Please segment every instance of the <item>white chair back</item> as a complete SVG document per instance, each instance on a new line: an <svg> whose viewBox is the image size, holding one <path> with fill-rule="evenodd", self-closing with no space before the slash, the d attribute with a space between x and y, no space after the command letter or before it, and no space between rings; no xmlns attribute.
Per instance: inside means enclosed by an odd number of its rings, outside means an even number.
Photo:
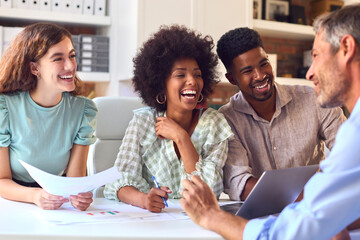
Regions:
<svg viewBox="0 0 360 240"><path fill-rule="evenodd" d="M98 97L93 99L98 108L97 123L95 134L97 138L96 142L90 146L87 163L87 174L92 175L107 169L113 166L118 152L130 120L133 118L133 110L144 106L140 98L132 97ZM95 197L103 197L103 187L93 191Z"/></svg>

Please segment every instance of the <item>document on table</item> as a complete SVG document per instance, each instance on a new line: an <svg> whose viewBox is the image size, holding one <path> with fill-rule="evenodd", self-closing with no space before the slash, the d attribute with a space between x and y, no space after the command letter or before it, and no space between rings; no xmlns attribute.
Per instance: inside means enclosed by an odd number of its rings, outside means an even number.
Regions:
<svg viewBox="0 0 360 240"><path fill-rule="evenodd" d="M104 223L134 222L159 221L164 221L184 219L189 219L179 203L175 203L170 200L168 200L169 207L164 208L161 213L153 213L147 210L126 204L122 203L114 202L114 204L93 204L85 211L80 211L72 207L70 203L65 203L60 209L54 210L46 210L36 209L33 213L42 220L52 224L61 225L65 224Z"/></svg>
<svg viewBox="0 0 360 240"><path fill-rule="evenodd" d="M120 174L115 166L106 170L90 176L84 177L64 177L50 174L39 169L19 159L20 162L28 172L33 179L46 191L51 194L60 196L67 197L71 195L77 195L78 193L87 192L104 185L107 183L112 182L120 178Z"/></svg>

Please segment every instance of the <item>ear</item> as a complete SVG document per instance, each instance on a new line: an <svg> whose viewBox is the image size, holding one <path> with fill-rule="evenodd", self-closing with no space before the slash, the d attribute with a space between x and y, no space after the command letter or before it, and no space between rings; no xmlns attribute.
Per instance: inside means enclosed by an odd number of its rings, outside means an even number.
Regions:
<svg viewBox="0 0 360 240"><path fill-rule="evenodd" d="M228 73L228 71L225 75L225 76L232 85L237 85L236 82L231 74L232 73Z"/></svg>
<svg viewBox="0 0 360 240"><path fill-rule="evenodd" d="M38 68L38 64L35 62L31 61L30 64L30 70L33 75L37 76L41 73L40 72Z"/></svg>
<svg viewBox="0 0 360 240"><path fill-rule="evenodd" d="M353 36L352 36L348 34L344 35L340 41L340 46L341 56L342 56L344 61L346 64L350 62L356 55L356 42Z"/></svg>

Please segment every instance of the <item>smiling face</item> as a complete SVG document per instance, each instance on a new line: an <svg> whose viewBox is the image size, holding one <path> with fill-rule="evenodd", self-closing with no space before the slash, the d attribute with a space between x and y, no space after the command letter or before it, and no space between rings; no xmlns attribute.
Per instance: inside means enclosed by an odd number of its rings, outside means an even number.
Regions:
<svg viewBox="0 0 360 240"><path fill-rule="evenodd" d="M184 59L180 59L174 62L170 75L166 81L167 111L176 109L176 111L192 111L196 106L198 102L199 97L203 87L203 81L200 69L195 59L190 59L186 58Z"/></svg>
<svg viewBox="0 0 360 240"><path fill-rule="evenodd" d="M77 64L75 58L75 51L72 44L71 40L69 38L65 37L62 41L50 47L46 54L35 63L31 61L31 70L32 74L38 76L38 80L36 90L45 91L49 93L53 93L58 94L64 92L69 92L74 90L75 88L74 78L76 73Z"/></svg>
<svg viewBox="0 0 360 240"><path fill-rule="evenodd" d="M251 103L264 101L270 98L274 93L274 78L271 65L263 48L262 47L258 47L248 51L240 55L233 59L233 64L227 75L228 80L233 84L238 86L246 100Z"/></svg>
<svg viewBox="0 0 360 240"><path fill-rule="evenodd" d="M337 55L341 53L339 51L334 54L329 43L323 40L322 31L316 35L314 42L312 52L313 62L307 73L306 78L313 81L315 86L315 91L317 95L317 100L319 104L323 107L333 107L340 106L346 102L346 92L348 92L349 86L346 73L341 71L338 63L338 59Z"/></svg>

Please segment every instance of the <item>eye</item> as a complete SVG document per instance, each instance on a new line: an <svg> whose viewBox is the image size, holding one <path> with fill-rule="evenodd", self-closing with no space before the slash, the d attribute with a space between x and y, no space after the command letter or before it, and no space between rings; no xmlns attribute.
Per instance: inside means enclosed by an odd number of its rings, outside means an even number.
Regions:
<svg viewBox="0 0 360 240"><path fill-rule="evenodd" d="M264 67L265 67L269 65L269 63L270 62L266 61L264 62L259 66Z"/></svg>
<svg viewBox="0 0 360 240"><path fill-rule="evenodd" d="M250 69L248 70L246 70L241 73L242 74L246 75L251 73L253 71Z"/></svg>
<svg viewBox="0 0 360 240"><path fill-rule="evenodd" d="M176 74L175 77L180 78L184 77L186 75L182 74Z"/></svg>
<svg viewBox="0 0 360 240"><path fill-rule="evenodd" d="M59 58L55 58L54 61L54 62L61 61L62 61L62 58L60 56Z"/></svg>
<svg viewBox="0 0 360 240"><path fill-rule="evenodd" d="M76 56L76 54L71 54L70 57L72 59L74 59Z"/></svg>
<svg viewBox="0 0 360 240"><path fill-rule="evenodd" d="M202 78L202 74L200 73L196 73L195 72L194 77L198 78Z"/></svg>

